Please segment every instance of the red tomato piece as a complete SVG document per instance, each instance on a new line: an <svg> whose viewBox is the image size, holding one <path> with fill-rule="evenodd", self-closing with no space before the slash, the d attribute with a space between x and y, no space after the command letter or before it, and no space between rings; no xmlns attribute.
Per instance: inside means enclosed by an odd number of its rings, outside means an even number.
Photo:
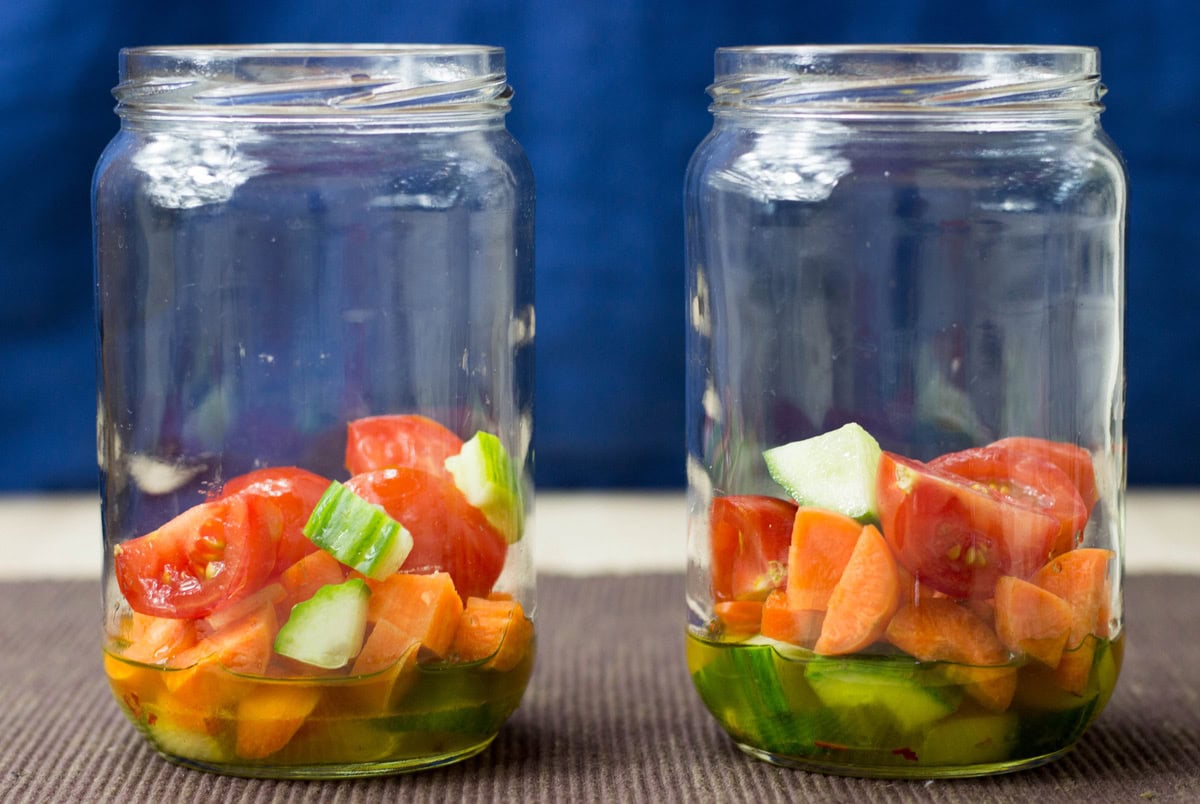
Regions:
<svg viewBox="0 0 1200 804"><path fill-rule="evenodd" d="M1038 457L1054 464L1065 473L1075 486L1081 498L1086 511L1090 512L1098 498L1093 462L1090 453L1085 449L1074 444L1031 437L1009 437L993 443L990 447Z"/></svg>
<svg viewBox="0 0 1200 804"><path fill-rule="evenodd" d="M792 502L770 497L754 495L731 495L713 499L710 516L712 588L715 600L764 600L771 591L786 584L787 565L793 522L797 506Z"/></svg>
<svg viewBox="0 0 1200 804"><path fill-rule="evenodd" d="M377 504L409 531L413 540L413 549L400 569L414 573L448 572L461 599L487 596L503 568L507 549L506 541L490 524L481 512L470 504L450 479L413 468L396 468L355 475L345 485L367 501Z"/></svg>
<svg viewBox="0 0 1200 804"><path fill-rule="evenodd" d="M444 465L445 458L460 453L463 441L451 431L434 420L416 414L398 414L369 417L351 421L348 426L345 462L347 470L353 475L389 468L413 468L438 475L448 475Z"/></svg>
<svg viewBox="0 0 1200 804"><path fill-rule="evenodd" d="M271 575L281 572L318 548L303 534L303 529L317 503L330 484L330 480L303 469L292 467L267 467L233 478L223 486L221 498L237 495L253 495L268 499L276 506L282 518L280 537Z"/></svg>
<svg viewBox="0 0 1200 804"><path fill-rule="evenodd" d="M115 573L120 589L133 610L142 614L183 619L203 617L256 591L268 577L273 566L275 545L280 534L281 516L272 503L259 497L234 495L223 499L201 503L181 513L153 532L120 544L115 550Z"/></svg>
<svg viewBox="0 0 1200 804"><path fill-rule="evenodd" d="M877 477L877 503L884 536L903 568L933 589L958 598L989 598L1000 575L1027 577L1045 563L1061 527L1057 519L1034 508L1014 504L995 491L945 471L885 451L881 459Z"/></svg>
<svg viewBox="0 0 1200 804"><path fill-rule="evenodd" d="M1080 545L1089 513L1071 479L1058 466L1033 454L1022 453L1011 448L1001 448L989 446L944 455L930 462L929 466L950 472L994 491L1009 502L1038 510L1054 517L1061 524L1052 552L1055 556Z"/></svg>

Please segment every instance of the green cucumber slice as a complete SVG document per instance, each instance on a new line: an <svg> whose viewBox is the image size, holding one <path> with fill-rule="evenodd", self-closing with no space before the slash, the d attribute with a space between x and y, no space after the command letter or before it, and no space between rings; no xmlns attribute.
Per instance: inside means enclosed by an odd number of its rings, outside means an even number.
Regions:
<svg viewBox="0 0 1200 804"><path fill-rule="evenodd" d="M458 454L445 459L444 465L453 477L455 484L471 505L479 509L491 524L510 545L522 537L524 514L524 505L519 473L508 453L496 435L480 431L465 443Z"/></svg>
<svg viewBox="0 0 1200 804"><path fill-rule="evenodd" d="M353 578L342 583L323 586L309 599L293 606L289 619L279 630L273 647L276 653L316 667L331 669L343 667L358 654L364 640L370 591L364 580Z"/></svg>
<svg viewBox="0 0 1200 804"><path fill-rule="evenodd" d="M344 564L375 580L380 580L394 574L403 564L413 546L411 534L398 522L388 516L381 508L366 501L338 482L334 480L318 502L303 530L307 538Z"/></svg>
<svg viewBox="0 0 1200 804"><path fill-rule="evenodd" d="M793 442L768 449L763 453L770 475L801 505L821 508L842 513L863 522L878 519L875 486L881 450L876 440L858 424L848 423L842 427L808 439Z"/></svg>
<svg viewBox="0 0 1200 804"><path fill-rule="evenodd" d="M918 753L919 761L927 766L971 765L1001 762L1009 758L1016 746L1019 732L1018 716L1013 712L960 715L933 726L927 733Z"/></svg>
<svg viewBox="0 0 1200 804"><path fill-rule="evenodd" d="M869 744L882 744L884 736L898 736L922 732L932 724L956 711L963 698L961 686L935 683L932 674L919 672L911 659L895 660L882 658L875 660L848 660L826 659L809 662L806 674L807 682L823 705L835 711L839 720L852 736Z"/></svg>

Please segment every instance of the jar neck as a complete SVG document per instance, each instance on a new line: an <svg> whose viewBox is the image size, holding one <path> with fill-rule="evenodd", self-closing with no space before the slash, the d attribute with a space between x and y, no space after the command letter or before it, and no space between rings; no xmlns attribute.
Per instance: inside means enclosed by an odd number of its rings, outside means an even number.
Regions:
<svg viewBox="0 0 1200 804"><path fill-rule="evenodd" d="M133 48L120 51L120 84L113 90L118 102L116 110L126 128L151 128L181 124L243 125L288 128L416 129L502 127L512 94L505 77L504 50L495 47L415 45L258 45L250 46Z"/></svg>
<svg viewBox="0 0 1200 804"><path fill-rule="evenodd" d="M827 121L854 128L946 128L958 130L1016 130L1075 129L1095 126L1102 109L1100 99L1105 91L1099 80L1099 54L1094 48L1074 47L942 46L840 46L836 47L766 47L724 48L717 50L715 82L709 87L712 114L719 119Z"/></svg>

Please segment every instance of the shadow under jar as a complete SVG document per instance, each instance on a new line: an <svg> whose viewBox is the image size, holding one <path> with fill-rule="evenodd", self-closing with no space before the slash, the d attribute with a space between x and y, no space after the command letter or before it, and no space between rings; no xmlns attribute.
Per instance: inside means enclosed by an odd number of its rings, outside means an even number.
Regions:
<svg viewBox="0 0 1200 804"><path fill-rule="evenodd" d="M104 538L104 665L116 700L153 747L173 762L221 773L270 777L365 776L432 767L463 759L485 749L522 698L534 660L534 579L526 530L532 502L533 178L526 157L504 126L510 98L502 49L476 46L270 45L264 46L139 48L121 51L117 109L122 127L100 159L93 180L99 375L99 450Z"/></svg>
<svg viewBox="0 0 1200 804"><path fill-rule="evenodd" d="M717 50L712 130L692 157L686 183L688 286L687 461L689 488L688 665L701 699L742 750L770 762L839 774L890 777L968 776L1005 772L1048 762L1070 750L1110 699L1121 664L1124 464L1122 347L1125 179L1121 160L1100 127L1098 52L1080 47L737 47Z"/></svg>

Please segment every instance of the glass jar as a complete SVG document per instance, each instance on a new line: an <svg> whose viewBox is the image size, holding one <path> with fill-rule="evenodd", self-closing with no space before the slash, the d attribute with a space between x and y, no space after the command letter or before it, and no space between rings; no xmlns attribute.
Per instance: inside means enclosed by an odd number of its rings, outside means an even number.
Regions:
<svg viewBox="0 0 1200 804"><path fill-rule="evenodd" d="M841 774L904 777L967 776L1014 770L1050 761L1070 749L1107 704L1121 664L1124 469L1122 340L1125 182L1121 160L1100 127L1098 52L1082 47L737 47L717 50L712 129L690 162L686 187L689 319L687 409L689 502L688 663L699 696L741 749L770 762Z"/></svg>
<svg viewBox="0 0 1200 804"><path fill-rule="evenodd" d="M369 776L446 764L483 751L520 701L532 668L534 587L526 515L532 503L533 181L527 158L504 126L511 93L500 48L465 46L272 45L127 49L120 54L119 132L98 161L93 183L99 374L98 441L105 548L105 668L116 699L158 752L180 764L231 774L273 777Z"/></svg>

